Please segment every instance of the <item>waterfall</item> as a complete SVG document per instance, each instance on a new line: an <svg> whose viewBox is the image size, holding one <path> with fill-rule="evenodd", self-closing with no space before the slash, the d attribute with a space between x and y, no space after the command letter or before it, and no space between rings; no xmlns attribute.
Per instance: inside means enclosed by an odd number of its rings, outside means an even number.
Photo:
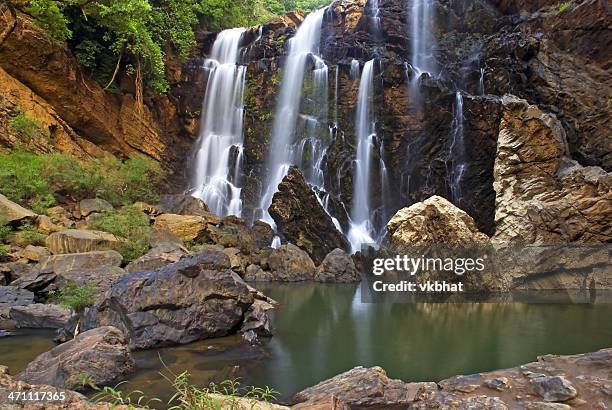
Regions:
<svg viewBox="0 0 612 410"><path fill-rule="evenodd" d="M479 94L481 95L485 95L485 91L484 80L485 69L480 67L479 89Z"/></svg>
<svg viewBox="0 0 612 410"><path fill-rule="evenodd" d="M211 56L204 62L204 67L208 74L208 80L201 115L201 127L196 145L195 166L191 181L190 195L202 199L213 212L221 216L232 215L240 216L242 209L240 178L243 159L243 96L245 83L246 67L238 64L241 38L246 29L236 28L220 32L213 45Z"/></svg>
<svg viewBox="0 0 612 410"><path fill-rule="evenodd" d="M359 77L360 67L359 61L355 59L352 59L351 61L350 74L350 78L353 80L355 80Z"/></svg>
<svg viewBox="0 0 612 410"><path fill-rule="evenodd" d="M325 8L308 14L301 24L295 36L288 41L288 55L284 67L279 99L277 105L267 161L267 173L263 192L258 211L258 217L275 227L275 223L267 211L279 184L287 173L290 166L296 162L296 149L295 144L297 123L300 116L300 109L303 83L307 64L313 60L315 68L313 72L313 98L317 99L317 95L325 97L320 103L327 105L327 67L321 58L317 56L319 51L321 27ZM312 122L318 120L313 117L302 117L307 132L317 125ZM312 140L312 135L308 135L308 146L320 155L321 151Z"/></svg>
<svg viewBox="0 0 612 410"><path fill-rule="evenodd" d="M450 186L453 203L459 207L462 199L462 191L461 189L462 179L465 173L467 165L466 156L464 134L463 98L461 92L456 91L455 105L451 130L452 136L452 140L450 149L450 153L452 164L452 169L450 173Z"/></svg>
<svg viewBox="0 0 612 410"><path fill-rule="evenodd" d="M370 176L372 161L372 153L374 149L375 127L372 109L374 60L370 60L364 66L360 82L355 122L357 145L353 186L353 200L348 237L353 252L359 251L362 244L369 244L374 243L375 230L371 221L371 210L369 198L370 194Z"/></svg>
<svg viewBox="0 0 612 410"><path fill-rule="evenodd" d="M411 20L410 27L412 43L412 57L411 64L415 73L414 80L416 81L422 73L434 73L436 69L434 55L433 57L434 39L432 34L434 29L433 18L433 0L410 0L412 4L411 9Z"/></svg>

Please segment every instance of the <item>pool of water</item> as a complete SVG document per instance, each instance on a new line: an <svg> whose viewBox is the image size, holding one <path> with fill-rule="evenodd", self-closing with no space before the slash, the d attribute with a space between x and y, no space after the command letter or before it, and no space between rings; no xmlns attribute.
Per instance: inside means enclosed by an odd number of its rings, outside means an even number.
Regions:
<svg viewBox="0 0 612 410"><path fill-rule="evenodd" d="M280 398L284 400L304 388L356 366L382 366L390 376L407 381L436 381L453 375L475 373L513 366L534 360L541 354L574 354L612 346L612 304L367 304L361 303L358 286L349 285L302 284L270 284L257 287L282 305L272 316L276 335L259 346L246 346L237 335L183 346L136 352L138 370L123 388L127 390L140 389L150 396L167 399L173 392L167 379L185 370L192 374L192 381L201 385L230 378L240 378L245 385L269 386L280 392ZM15 373L38 353L53 346L43 333L24 338L12 337L0 339L0 364L8 365Z"/></svg>

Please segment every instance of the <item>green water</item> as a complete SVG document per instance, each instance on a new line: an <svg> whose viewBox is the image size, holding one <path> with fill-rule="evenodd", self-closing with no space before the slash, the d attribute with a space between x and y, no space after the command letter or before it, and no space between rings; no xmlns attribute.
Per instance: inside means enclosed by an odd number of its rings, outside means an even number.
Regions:
<svg viewBox="0 0 612 410"><path fill-rule="evenodd" d="M263 292L280 302L282 306L273 315L276 335L262 346L245 346L237 336L200 342L184 346L137 352L136 357L139 369L125 388L144 390L148 395L166 398L172 394L168 382L158 373L161 369L166 375L187 370L193 375L192 382L203 385L211 381L240 377L244 384L274 387L284 400L300 390L355 366L382 366L391 377L412 381L435 381L457 374L466 374L513 366L534 360L541 354L570 354L590 351L612 346L612 304L394 304L361 304L357 287L351 285L287 284L258 285ZM33 350L51 347L44 343L32 345L0 338L0 364L12 363L16 371L33 357Z"/></svg>

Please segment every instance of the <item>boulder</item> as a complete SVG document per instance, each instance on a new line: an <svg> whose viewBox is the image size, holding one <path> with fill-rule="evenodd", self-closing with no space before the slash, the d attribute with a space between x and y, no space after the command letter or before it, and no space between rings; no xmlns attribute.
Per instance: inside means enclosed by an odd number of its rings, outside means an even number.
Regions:
<svg viewBox="0 0 612 410"><path fill-rule="evenodd" d="M148 271L161 268L167 265L178 261L187 254L187 253L182 246L176 243L168 242L162 242L148 252L144 255L129 263L126 267L126 271L131 272L144 271Z"/></svg>
<svg viewBox="0 0 612 410"><path fill-rule="evenodd" d="M183 241L188 241L198 239L206 230L207 224L217 224L220 222L219 218L214 215L209 213L206 217L199 215L163 214L157 217L156 218L153 227L157 229L168 230L178 238Z"/></svg>
<svg viewBox="0 0 612 410"><path fill-rule="evenodd" d="M86 376L93 384L101 386L108 384L132 372L135 368L135 363L129 349L125 338L119 330L110 326L104 326L81 333L73 339L38 356L28 364L25 370L18 374L16 378L32 384L45 384L75 390L84 390L81 380Z"/></svg>
<svg viewBox="0 0 612 410"><path fill-rule="evenodd" d="M47 239L46 243L51 253L56 254L82 253L91 251L112 250L119 249L124 240L109 233L100 231L69 229L51 234Z"/></svg>
<svg viewBox="0 0 612 410"><path fill-rule="evenodd" d="M11 286L16 286L23 289L26 289L32 292L47 292L55 280L57 276L52 270L44 270L34 269L23 273L18 279L17 279L10 283Z"/></svg>
<svg viewBox="0 0 612 410"><path fill-rule="evenodd" d="M612 205L612 174L598 167L584 167L568 157L568 146L565 130L555 115L543 113L539 108L511 95L505 95L502 100L504 110L500 128L494 171L494 188L496 192L495 231L493 241L499 243L517 242L524 243L597 242L610 242L612 238L612 226L609 222Z"/></svg>
<svg viewBox="0 0 612 410"><path fill-rule="evenodd" d="M319 266L316 271L314 279L319 282L346 283L353 283L361 281L361 276L358 270L356 269L355 264L351 256L341 249L337 248L328 254Z"/></svg>
<svg viewBox="0 0 612 410"><path fill-rule="evenodd" d="M78 269L66 271L57 274L55 284L58 288L62 288L68 284L72 284L83 287L87 287L95 297L106 292L120 279L125 275L126 271L118 266L106 266L102 265L97 267L85 269Z"/></svg>
<svg viewBox="0 0 612 410"><path fill-rule="evenodd" d="M268 264L274 281L288 282L305 281L313 280L315 272L315 264L306 252L293 244L286 244L272 251L268 259Z"/></svg>
<svg viewBox="0 0 612 410"><path fill-rule="evenodd" d="M42 328L57 329L66 327L73 318L73 312L69 309L55 305L35 303L24 306L15 306L10 309L9 314L10 320L14 322L17 328Z"/></svg>
<svg viewBox="0 0 612 410"><path fill-rule="evenodd" d="M155 208L159 213L163 213L185 215L197 215L207 217L209 216L210 212L206 204L200 199L190 195L178 194L172 195L162 195L158 203Z"/></svg>
<svg viewBox="0 0 612 410"><path fill-rule="evenodd" d="M279 185L268 211L276 223L279 231L286 239L308 252L316 264L320 264L328 253L336 248L349 249L349 244L345 237L337 230L332 219L327 213L297 167L291 167L288 173Z"/></svg>
<svg viewBox="0 0 612 410"><path fill-rule="evenodd" d="M48 385L40 384L30 384L12 377L8 373L8 368L4 366L0 366L0 397L7 398L11 392L16 392L25 398L12 401L6 408L8 410L38 410L42 409L47 410L100 410L104 409L104 404L91 402L83 395L73 391L67 390L63 387L60 388ZM60 398L63 394L63 400L59 401L45 401L44 403L28 400L26 395L30 392L47 392L53 396ZM118 410L127 410L120 407L112 407Z"/></svg>
<svg viewBox="0 0 612 410"><path fill-rule="evenodd" d="M0 308L3 308L17 306L23 306L28 305L34 303L34 293L25 289L20 288L16 286L0 286Z"/></svg>
<svg viewBox="0 0 612 410"><path fill-rule="evenodd" d="M549 402L566 401L575 397L579 394L571 383L564 376L542 376L531 379L535 392L541 396L544 401Z"/></svg>
<svg viewBox="0 0 612 410"><path fill-rule="evenodd" d="M42 259L47 257L50 255L49 250L45 247L29 245L21 252L21 257L25 258L31 261L38 262Z"/></svg>
<svg viewBox="0 0 612 410"><path fill-rule="evenodd" d="M46 210L46 213L52 223L59 226L63 229L67 229L72 227L76 224L72 219L72 214L67 210L60 206L55 206Z"/></svg>
<svg viewBox="0 0 612 410"><path fill-rule="evenodd" d="M244 277L245 280L251 282L269 282L274 280L272 273L268 271L264 271L260 266L253 264L247 266Z"/></svg>
<svg viewBox="0 0 612 410"><path fill-rule="evenodd" d="M49 235L52 233L62 231L63 227L54 223L49 216L43 215L39 215L36 220L36 227L39 232L45 235Z"/></svg>
<svg viewBox="0 0 612 410"><path fill-rule="evenodd" d="M117 267L121 265L123 258L119 253L113 250L107 251L97 251L77 253L61 254L54 255L43 258L36 266L36 269L52 271L58 274L79 270L86 270L106 266Z"/></svg>
<svg viewBox="0 0 612 410"><path fill-rule="evenodd" d="M92 198L90 199L84 199L80 201L78 206L78 210L80 217L86 217L93 213L101 213L105 211L113 211L114 207L110 203L103 199L99 198Z"/></svg>
<svg viewBox="0 0 612 410"><path fill-rule="evenodd" d="M82 324L83 330L108 325L116 326L124 332L132 348L142 349L160 345L181 344L212 337L220 337L236 331L243 321L244 315L254 301L254 297L247 286L237 274L231 271L228 258L224 253L216 251L209 251L185 257L180 261L155 271L128 273L89 309Z"/></svg>
<svg viewBox="0 0 612 410"><path fill-rule="evenodd" d="M19 221L26 220L34 220L37 216L35 213L11 201L7 198L4 195L0 194L0 220L6 223Z"/></svg>
<svg viewBox="0 0 612 410"><path fill-rule="evenodd" d="M257 340L259 336L267 337L272 336L272 324L268 312L269 311L275 309L272 304L262 300L256 299L245 314L244 321L241 327L240 331L248 342L252 343Z"/></svg>
<svg viewBox="0 0 612 410"><path fill-rule="evenodd" d="M488 244L489 238L484 234L479 232L473 219L467 213L456 207L446 199L438 196L433 196L424 201L414 204L409 207L401 209L388 221L387 228L391 242L395 244L443 244L447 245L464 244Z"/></svg>
<svg viewBox="0 0 612 410"><path fill-rule="evenodd" d="M305 409L318 408L322 409L343 408L407 408L415 399L420 390L427 387L432 388L429 384L435 387L435 383L406 383L400 380L390 379L382 368L378 367L367 368L361 367L357 367L299 392L291 399L294 404L293 409Z"/></svg>
<svg viewBox="0 0 612 410"><path fill-rule="evenodd" d="M248 227L245 220L236 216L225 216L217 226L209 225L207 229L206 236L207 241L228 248L236 248L247 254L264 246L269 246L272 240L270 236L271 227L267 224L263 222L254 224L252 229ZM265 243L269 237L270 242Z"/></svg>

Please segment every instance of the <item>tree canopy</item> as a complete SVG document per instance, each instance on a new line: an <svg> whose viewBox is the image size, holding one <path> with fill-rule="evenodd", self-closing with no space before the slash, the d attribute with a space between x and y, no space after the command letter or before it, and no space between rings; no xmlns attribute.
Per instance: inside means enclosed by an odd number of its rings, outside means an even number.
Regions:
<svg viewBox="0 0 612 410"><path fill-rule="evenodd" d="M93 75L107 88L113 89L118 73L123 72L135 76L138 81L154 92L165 93L168 87L164 69L165 57L164 49L167 44L172 45L179 59L184 59L195 44L194 26L200 24L214 31L237 26L253 26L276 15L280 15L292 10L310 11L328 5L330 0L118 0L29 0L23 11L32 16L36 24L57 40L66 41L77 57L82 66Z"/></svg>

